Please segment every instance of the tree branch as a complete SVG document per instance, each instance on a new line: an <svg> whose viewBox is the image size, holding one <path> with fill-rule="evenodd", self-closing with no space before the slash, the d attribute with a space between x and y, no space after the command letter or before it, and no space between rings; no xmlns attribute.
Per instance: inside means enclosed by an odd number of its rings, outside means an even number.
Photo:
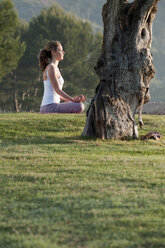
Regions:
<svg viewBox="0 0 165 248"><path fill-rule="evenodd" d="M144 17L146 19L147 15L149 18L150 13L152 12L156 13L157 11L157 5L159 1L160 0L135 0L133 1L135 2L131 3L130 8L128 12L127 19L126 24L127 22L127 27L130 24L137 22L137 18L138 19L142 21L145 20L141 17Z"/></svg>

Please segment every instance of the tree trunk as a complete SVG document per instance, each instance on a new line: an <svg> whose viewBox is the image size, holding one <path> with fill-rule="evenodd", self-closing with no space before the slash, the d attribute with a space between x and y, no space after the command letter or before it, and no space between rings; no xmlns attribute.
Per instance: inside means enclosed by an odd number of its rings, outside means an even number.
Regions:
<svg viewBox="0 0 165 248"><path fill-rule="evenodd" d="M10 73L10 77L12 81L12 93L13 107L13 111L18 113L19 111L18 97L17 90L16 75L14 71L11 71Z"/></svg>
<svg viewBox="0 0 165 248"><path fill-rule="evenodd" d="M96 94L92 101L87 113L87 118L85 127L82 135L87 136L94 136L103 139L118 139L128 137L138 138L138 129L135 120L135 113L138 107L150 100L149 88L149 84L154 75L154 69L152 56L150 52L152 39L152 25L157 9L157 4L159 0L134 0L131 4L126 0L107 0L102 13L104 25L104 33L103 38L102 53L95 68L96 72L101 80L96 90Z"/></svg>
<svg viewBox="0 0 165 248"><path fill-rule="evenodd" d="M17 89L16 91L15 87L13 87L13 106L14 112L18 112L17 113L19 112L18 100L17 93Z"/></svg>

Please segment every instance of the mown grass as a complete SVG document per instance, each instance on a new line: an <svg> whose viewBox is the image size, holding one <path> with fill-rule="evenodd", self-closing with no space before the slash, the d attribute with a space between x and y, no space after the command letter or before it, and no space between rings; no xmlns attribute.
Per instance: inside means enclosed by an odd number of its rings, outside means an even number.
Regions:
<svg viewBox="0 0 165 248"><path fill-rule="evenodd" d="M80 136L85 123L85 115L45 115L21 113L23 114L0 114L0 248L89 248L161 248L165 247L164 196L165 138L165 116L144 116L145 127L139 134L144 134L150 131L160 131L162 135L161 139L157 141L152 140L144 141L139 140L121 141L114 140L108 141L103 141L96 139L88 139Z"/></svg>

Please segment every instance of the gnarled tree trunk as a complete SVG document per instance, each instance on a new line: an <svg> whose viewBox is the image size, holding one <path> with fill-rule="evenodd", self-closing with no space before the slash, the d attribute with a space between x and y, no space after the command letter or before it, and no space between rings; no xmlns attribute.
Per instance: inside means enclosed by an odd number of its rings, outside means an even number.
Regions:
<svg viewBox="0 0 165 248"><path fill-rule="evenodd" d="M154 75L153 59L150 51L152 39L152 25L157 9L157 4L159 0L134 0L131 4L126 0L107 0L102 12L104 25L104 30L102 52L95 69L100 79L100 83L96 90L96 94L92 101L87 113L87 118L85 127L83 133L86 136L94 136L103 139L109 139L113 138L118 139L126 137L138 138L138 129L135 120L135 113L138 107L142 106L146 102L150 100L149 88L149 84Z"/></svg>

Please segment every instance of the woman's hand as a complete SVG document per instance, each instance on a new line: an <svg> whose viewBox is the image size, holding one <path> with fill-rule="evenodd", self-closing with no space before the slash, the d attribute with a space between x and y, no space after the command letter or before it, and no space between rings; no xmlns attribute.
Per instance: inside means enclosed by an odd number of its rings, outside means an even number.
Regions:
<svg viewBox="0 0 165 248"><path fill-rule="evenodd" d="M86 101L86 97L83 95L79 95L81 96L74 97L74 102L82 102Z"/></svg>

